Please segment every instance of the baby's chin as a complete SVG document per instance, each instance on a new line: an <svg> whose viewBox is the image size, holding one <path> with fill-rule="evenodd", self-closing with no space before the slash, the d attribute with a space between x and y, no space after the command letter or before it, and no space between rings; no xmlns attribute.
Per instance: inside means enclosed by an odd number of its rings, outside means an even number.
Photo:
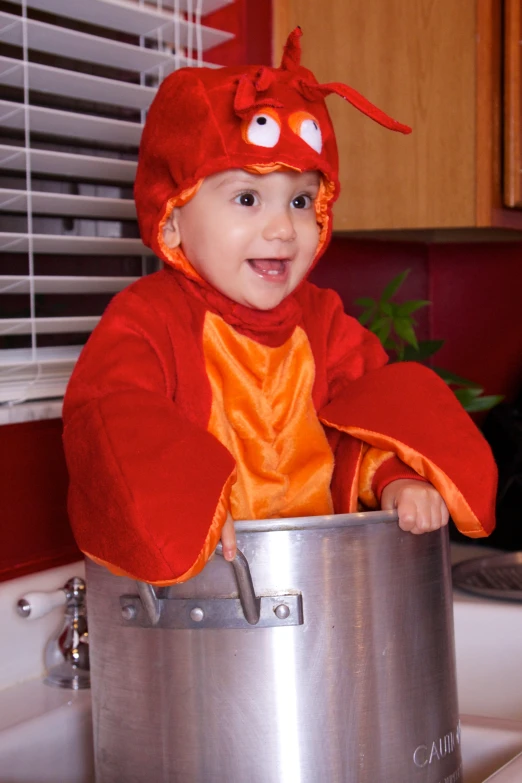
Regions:
<svg viewBox="0 0 522 783"><path fill-rule="evenodd" d="M226 287L217 286L214 282L214 287L222 294L235 303L253 310L264 311L269 311L274 309L286 299L290 295L291 291L282 289L278 291L268 289L263 290L263 285L253 290L235 291L226 290Z"/></svg>
<svg viewBox="0 0 522 783"><path fill-rule="evenodd" d="M274 309L278 306L288 297L291 292L286 291L285 293L274 292L263 295L245 296L244 300L241 303L245 306L251 309L261 311L269 311Z"/></svg>

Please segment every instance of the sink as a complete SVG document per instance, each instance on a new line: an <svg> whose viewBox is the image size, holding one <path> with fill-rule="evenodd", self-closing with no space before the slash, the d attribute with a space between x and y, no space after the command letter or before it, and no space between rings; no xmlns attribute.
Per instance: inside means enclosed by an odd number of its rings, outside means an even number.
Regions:
<svg viewBox="0 0 522 783"><path fill-rule="evenodd" d="M516 721L465 715L461 715L461 724L462 732L461 736L464 777L464 783L482 783L491 775L512 760L516 755L522 751L522 721ZM513 783L520 783L522 776L522 772L519 777L513 778Z"/></svg>
<svg viewBox="0 0 522 783"><path fill-rule="evenodd" d="M38 679L17 685L0 692L0 780L4 783L94 783L93 743L91 717L91 691L72 691L49 687Z"/></svg>
<svg viewBox="0 0 522 783"><path fill-rule="evenodd" d="M38 681L31 681L0 692L0 765L2 783L94 783L94 772L91 718L91 699L89 691L73 692L49 687ZM522 721L461 715L464 783L481 783L522 751ZM522 756L520 756L521 767L512 777L492 778L492 783L520 783L522 779Z"/></svg>
<svg viewBox="0 0 522 783"><path fill-rule="evenodd" d="M485 783L520 783L522 780L522 752L513 759L489 777Z"/></svg>
<svg viewBox="0 0 522 783"><path fill-rule="evenodd" d="M522 783L522 619L522 603L493 601L454 591L454 610L458 692L462 731L461 735L464 777L465 783ZM41 676L0 690L0 783L94 783L93 743L91 720L91 691L69 691L44 685ZM16 650L9 654L9 661L16 661ZM453 550L454 559L462 559L457 550ZM43 649L44 641L40 640L38 649ZM484 548L478 552L483 557Z"/></svg>

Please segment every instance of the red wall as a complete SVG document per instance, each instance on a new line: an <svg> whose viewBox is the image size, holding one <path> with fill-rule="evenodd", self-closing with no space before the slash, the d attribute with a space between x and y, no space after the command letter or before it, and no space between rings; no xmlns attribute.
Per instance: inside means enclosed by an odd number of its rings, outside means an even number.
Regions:
<svg viewBox="0 0 522 783"><path fill-rule="evenodd" d="M203 23L216 28L233 32L235 36L233 40L213 48L209 55L208 59L217 64L225 65L248 64L272 64L272 28L271 24L272 12L272 0L237 0L233 3L203 18Z"/></svg>
<svg viewBox="0 0 522 783"><path fill-rule="evenodd" d="M61 420L44 421L0 426L0 450L1 458L0 481L1 512L0 535L0 581L70 562L81 557L72 537L66 512L67 472L61 442Z"/></svg>
<svg viewBox="0 0 522 783"><path fill-rule="evenodd" d="M420 338L443 339L447 341L435 357L437 365L480 383L488 393L501 393L511 397L522 387L522 243L425 244L417 243L392 243L335 237L313 276L315 283L338 289L349 312L358 314L352 302L360 296L377 296L388 281L404 269L411 269L410 276L403 287L402 298L429 299L433 304L418 314Z"/></svg>

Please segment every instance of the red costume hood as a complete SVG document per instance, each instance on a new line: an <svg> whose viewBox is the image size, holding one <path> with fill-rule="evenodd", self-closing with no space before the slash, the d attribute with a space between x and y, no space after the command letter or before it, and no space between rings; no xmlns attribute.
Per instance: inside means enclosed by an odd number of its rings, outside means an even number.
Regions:
<svg viewBox="0 0 522 783"><path fill-rule="evenodd" d="M259 66L212 68L186 68L175 71L163 81L150 108L142 137L135 188L135 198L142 240L159 257L170 264L175 260L162 242L162 227L172 208L193 196L194 189L204 177L230 168L247 168L262 173L281 166L300 171L317 170L323 174L325 189L318 219L322 229L318 257L325 248L331 233L331 206L339 194L338 155L334 131L324 98L331 93L338 94L375 121L392 130L409 133L411 129L392 119L350 87L339 83L319 84L311 71L300 65L300 28L296 28L288 38L280 67Z"/></svg>

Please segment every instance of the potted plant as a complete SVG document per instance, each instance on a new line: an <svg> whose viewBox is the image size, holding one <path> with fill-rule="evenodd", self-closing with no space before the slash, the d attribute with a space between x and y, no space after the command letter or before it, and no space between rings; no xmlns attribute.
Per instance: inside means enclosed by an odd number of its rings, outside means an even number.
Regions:
<svg viewBox="0 0 522 783"><path fill-rule="evenodd" d="M410 270L405 270L391 281L384 289L378 300L367 297L357 299L354 303L364 309L358 319L361 324L365 325L377 336L388 353L391 361L414 361L423 362L435 355L444 343L444 340L418 340L415 329L416 325L414 314L421 309L432 304L427 300L412 300L400 303L395 302L394 298L406 279ZM484 395L484 389L478 384L434 365L433 370L450 386L465 409L470 413L490 410L503 399L503 395Z"/></svg>

